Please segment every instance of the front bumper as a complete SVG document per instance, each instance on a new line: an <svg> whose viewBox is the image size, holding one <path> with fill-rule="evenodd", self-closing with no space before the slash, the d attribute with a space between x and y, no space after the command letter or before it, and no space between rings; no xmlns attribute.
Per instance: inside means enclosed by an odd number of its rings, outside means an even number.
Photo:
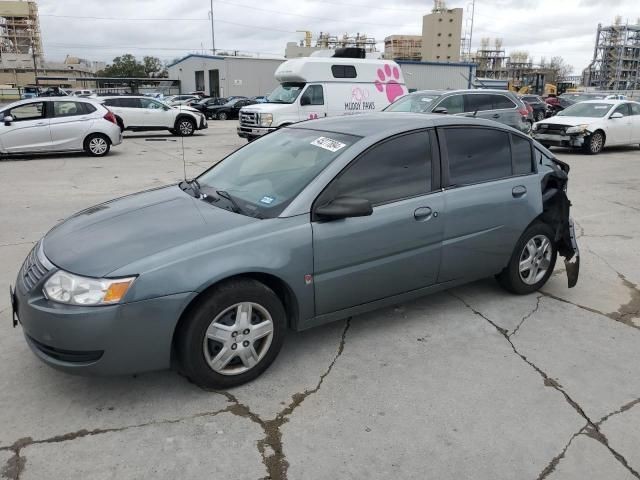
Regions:
<svg viewBox="0 0 640 480"><path fill-rule="evenodd" d="M587 133L582 133L569 135L565 134L552 134L538 133L534 131L531 136L539 142L546 145L562 147L581 147L584 143L584 139Z"/></svg>
<svg viewBox="0 0 640 480"><path fill-rule="evenodd" d="M250 126L246 126L240 125L237 129L237 134L242 138L251 139L260 137L273 131L278 129L275 127L268 127Z"/></svg>
<svg viewBox="0 0 640 480"><path fill-rule="evenodd" d="M55 270L53 270L28 292L19 275L15 290L11 292L11 302L13 309L13 317L22 325L26 340L33 353L42 361L52 367L69 373L99 375L118 375L165 369L170 368L173 334L181 314L195 294L184 293L118 305L93 307L65 305L47 300L42 293L42 285Z"/></svg>

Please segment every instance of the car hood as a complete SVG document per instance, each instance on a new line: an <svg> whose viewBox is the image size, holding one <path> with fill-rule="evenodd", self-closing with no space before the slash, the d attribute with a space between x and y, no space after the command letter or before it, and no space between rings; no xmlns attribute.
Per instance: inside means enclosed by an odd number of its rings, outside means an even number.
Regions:
<svg viewBox="0 0 640 480"><path fill-rule="evenodd" d="M91 207L76 214L56 226L43 239L44 253L53 264L69 272L92 277L103 277L116 270L143 258L183 244L259 221L203 202L182 191L177 185L134 194Z"/></svg>
<svg viewBox="0 0 640 480"><path fill-rule="evenodd" d="M538 125L549 124L560 125L575 126L585 124L589 124L597 122L603 119L600 118L586 117L557 116L554 116L547 119L541 121L537 123Z"/></svg>
<svg viewBox="0 0 640 480"><path fill-rule="evenodd" d="M202 113L200 111L196 109L189 106L178 104L180 105L175 105L172 107L183 111L189 111L198 113Z"/></svg>
<svg viewBox="0 0 640 480"><path fill-rule="evenodd" d="M260 104L255 104L244 107L240 110L247 112L268 113L273 113L282 110L290 110L293 104L266 103L258 103Z"/></svg>

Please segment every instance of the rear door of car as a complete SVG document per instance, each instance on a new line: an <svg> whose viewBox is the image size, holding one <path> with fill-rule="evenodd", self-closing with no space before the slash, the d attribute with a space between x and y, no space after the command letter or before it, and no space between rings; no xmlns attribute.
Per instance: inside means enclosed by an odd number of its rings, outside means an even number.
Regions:
<svg viewBox="0 0 640 480"><path fill-rule="evenodd" d="M443 228L442 222L443 194L439 188L439 157L434 131L418 131L390 138L369 148L340 173L318 198L313 206L323 205L340 196L363 198L372 202L373 215L329 221L313 219L314 279L316 314L322 315L432 285L437 279Z"/></svg>
<svg viewBox="0 0 640 480"><path fill-rule="evenodd" d="M92 105L72 100L56 100L48 103L52 108L49 109L49 114L52 144L52 149L57 150L82 149L84 139L93 122L92 113L96 110Z"/></svg>
<svg viewBox="0 0 640 480"><path fill-rule="evenodd" d="M506 266L518 239L525 229L542 211L541 187L533 160L532 141L526 137L497 128L471 126L438 128L442 158L445 210L442 260L438 282L445 282L463 279L472 280L495 274Z"/></svg>
<svg viewBox="0 0 640 480"><path fill-rule="evenodd" d="M123 97L117 99L118 109L116 113L124 119L125 126L128 127L144 126L144 117L139 98L123 96Z"/></svg>
<svg viewBox="0 0 640 480"><path fill-rule="evenodd" d="M20 105L4 112L4 116L11 116L14 120L8 124L4 123L0 124L0 142L7 153L15 153L48 151L51 147L50 121L46 116L46 107L49 102L43 101L39 101Z"/></svg>

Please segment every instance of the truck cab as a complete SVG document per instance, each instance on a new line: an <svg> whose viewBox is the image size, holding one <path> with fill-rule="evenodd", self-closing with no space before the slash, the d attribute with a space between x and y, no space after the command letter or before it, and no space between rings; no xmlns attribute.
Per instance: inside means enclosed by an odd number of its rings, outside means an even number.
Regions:
<svg viewBox="0 0 640 480"><path fill-rule="evenodd" d="M364 58L364 51L359 59L346 55L338 49L333 57L314 56L289 60L280 65L275 73L275 78L280 84L269 96L266 103L252 105L242 108L239 115L238 135L250 141L281 127L302 121L333 116L380 111L401 96L408 93L400 67L394 61ZM354 49L344 49L351 55Z"/></svg>

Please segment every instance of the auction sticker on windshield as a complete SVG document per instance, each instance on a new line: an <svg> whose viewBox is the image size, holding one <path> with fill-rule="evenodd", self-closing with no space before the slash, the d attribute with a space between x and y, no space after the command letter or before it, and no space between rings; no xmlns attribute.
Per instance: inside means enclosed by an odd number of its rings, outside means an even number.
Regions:
<svg viewBox="0 0 640 480"><path fill-rule="evenodd" d="M311 145L317 146L324 149L332 152L336 152L346 146L346 144L330 138L326 137L320 137L315 140L311 142Z"/></svg>

